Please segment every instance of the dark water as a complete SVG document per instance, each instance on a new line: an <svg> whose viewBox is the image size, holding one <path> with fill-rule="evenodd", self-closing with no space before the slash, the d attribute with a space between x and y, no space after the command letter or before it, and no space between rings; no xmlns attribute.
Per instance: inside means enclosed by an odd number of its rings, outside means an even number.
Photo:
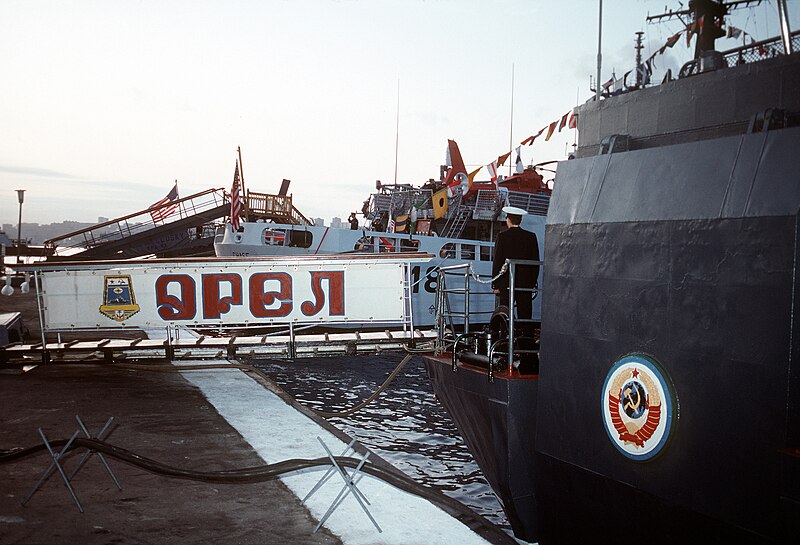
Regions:
<svg viewBox="0 0 800 545"><path fill-rule="evenodd" d="M497 525L510 531L507 521L499 503L460 436L448 414L435 398L421 358L413 357L388 388L372 403L349 417L328 419L335 425L419 482L434 487L465 504ZM370 396L384 381L402 359L404 354L383 355L377 356L349 356L278 361L252 361L297 400L316 410L335 411L350 408Z"/></svg>

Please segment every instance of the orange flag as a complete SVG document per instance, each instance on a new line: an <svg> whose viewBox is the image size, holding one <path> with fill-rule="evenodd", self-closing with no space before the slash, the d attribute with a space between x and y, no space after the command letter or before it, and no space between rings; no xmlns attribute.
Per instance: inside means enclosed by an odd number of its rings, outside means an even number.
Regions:
<svg viewBox="0 0 800 545"><path fill-rule="evenodd" d="M545 141L549 141L549 140L554 132L558 123L557 121L553 121L549 126L547 134L545 138Z"/></svg>

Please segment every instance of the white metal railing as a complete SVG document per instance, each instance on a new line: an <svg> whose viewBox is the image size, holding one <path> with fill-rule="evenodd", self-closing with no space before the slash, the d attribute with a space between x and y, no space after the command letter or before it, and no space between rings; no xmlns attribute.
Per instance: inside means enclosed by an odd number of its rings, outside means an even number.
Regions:
<svg viewBox="0 0 800 545"><path fill-rule="evenodd" d="M218 208L229 202L222 188L206 190L153 208L144 209L138 212L104 222L50 239L44 242L45 247L53 254L78 249L91 249L106 243L113 242L205 212ZM176 207L175 211L162 219L155 219L152 213L171 207Z"/></svg>
<svg viewBox="0 0 800 545"><path fill-rule="evenodd" d="M477 351L477 334L470 331L470 317L478 313L470 311L470 295L490 293L485 290L476 290L472 285L473 281L481 285L488 285L504 274L509 274L509 299L508 338L492 339L491 332L488 333L486 350L488 359L488 380L493 381L495 356L505 356L510 370L516 355L528 353L538 353L538 350L517 347L519 325L536 323L535 318L525 319L513 317L516 300L516 292L532 292L532 299L536 299L541 291L537 284L532 288L516 287L519 266L544 266L544 261L507 259L499 273L495 277L477 274L468 263L439 268L439 281L437 285L435 304L435 327L437 334L436 353L440 354L450 348L453 355L453 370L457 369L456 362L458 345L462 342L473 340ZM463 296L462 306L454 308L450 297L454 295ZM462 333L456 334L456 325L461 327Z"/></svg>

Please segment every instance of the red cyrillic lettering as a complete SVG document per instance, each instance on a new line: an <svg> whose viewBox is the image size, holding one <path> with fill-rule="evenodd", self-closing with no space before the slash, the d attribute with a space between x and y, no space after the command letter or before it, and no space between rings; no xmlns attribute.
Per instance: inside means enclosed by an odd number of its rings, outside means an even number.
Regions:
<svg viewBox="0 0 800 545"><path fill-rule="evenodd" d="M311 271L311 288L315 301L304 301L301 306L301 310L305 316L313 316L320 312L324 304L324 293L322 287L322 281L327 279L328 283L329 315L344 315L344 271Z"/></svg>
<svg viewBox="0 0 800 545"><path fill-rule="evenodd" d="M203 312L204 319L219 319L221 314L229 312L232 305L242 305L242 281L240 275L232 273L224 273L220 274L202 274ZM220 284L223 282L229 282L231 287L231 296L220 297Z"/></svg>
<svg viewBox="0 0 800 545"><path fill-rule="evenodd" d="M156 301L159 316L165 320L186 320L194 318L196 311L196 302L195 283L193 278L187 275L179 274L173 274L171 275L162 275L157 278L155 283ZM180 296L170 295L168 292L168 286L172 283L176 283L180 288Z"/></svg>
<svg viewBox="0 0 800 545"><path fill-rule="evenodd" d="M284 317L290 314L292 310L292 277L287 273L277 272L275 273L256 273L250 276L249 285L250 310L253 316L261 318L270 317ZM279 284L279 291L265 291L265 284L272 280L277 280ZM276 308L266 308L274 304L277 299L281 304Z"/></svg>

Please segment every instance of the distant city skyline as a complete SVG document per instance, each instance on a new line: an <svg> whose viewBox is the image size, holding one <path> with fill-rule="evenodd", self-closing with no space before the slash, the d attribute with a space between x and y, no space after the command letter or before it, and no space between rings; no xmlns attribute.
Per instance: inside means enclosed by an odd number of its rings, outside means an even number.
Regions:
<svg viewBox="0 0 800 545"><path fill-rule="evenodd" d="M230 190L239 145L246 188L263 193L277 193L283 178L290 179L294 205L308 217L342 218L359 209L376 181L420 184L439 175L448 138L457 141L469 169L480 168L519 145L521 141L591 97L589 82L597 67L598 1L366 0L242 0L237 2L174 0L78 2L6 0L0 24L0 47L4 52L1 110L5 137L0 150L0 223L16 224L18 211L15 189L26 189L23 222L50 223L69 218L82 222L136 212L164 197L177 179L181 197L213 187ZM648 58L684 27L678 19L647 25L646 16L680 6L673 0L606 1L603 5L602 81L634 69L634 32L644 31L644 56ZM738 39L720 39L719 49L733 48L749 37L760 39L779 34L775 5L765 2L760 6L732 11L729 23L747 32ZM524 164L565 158L576 138L575 131L567 129L521 149ZM675 72L693 55L684 37L657 59L652 79L659 82L668 68ZM788 2L791 28L800 28L800 2Z"/></svg>
<svg viewBox="0 0 800 545"><path fill-rule="evenodd" d="M58 222L42 223L22 221L21 237L23 242L28 242L33 245L40 245L46 240L109 221L110 218L100 216L96 222L83 222L68 219ZM342 228L347 229L351 227L339 217L333 217L328 220L321 218L311 218L315 225L328 226L332 228ZM18 223L2 222L0 228L12 244L16 244L18 237Z"/></svg>

